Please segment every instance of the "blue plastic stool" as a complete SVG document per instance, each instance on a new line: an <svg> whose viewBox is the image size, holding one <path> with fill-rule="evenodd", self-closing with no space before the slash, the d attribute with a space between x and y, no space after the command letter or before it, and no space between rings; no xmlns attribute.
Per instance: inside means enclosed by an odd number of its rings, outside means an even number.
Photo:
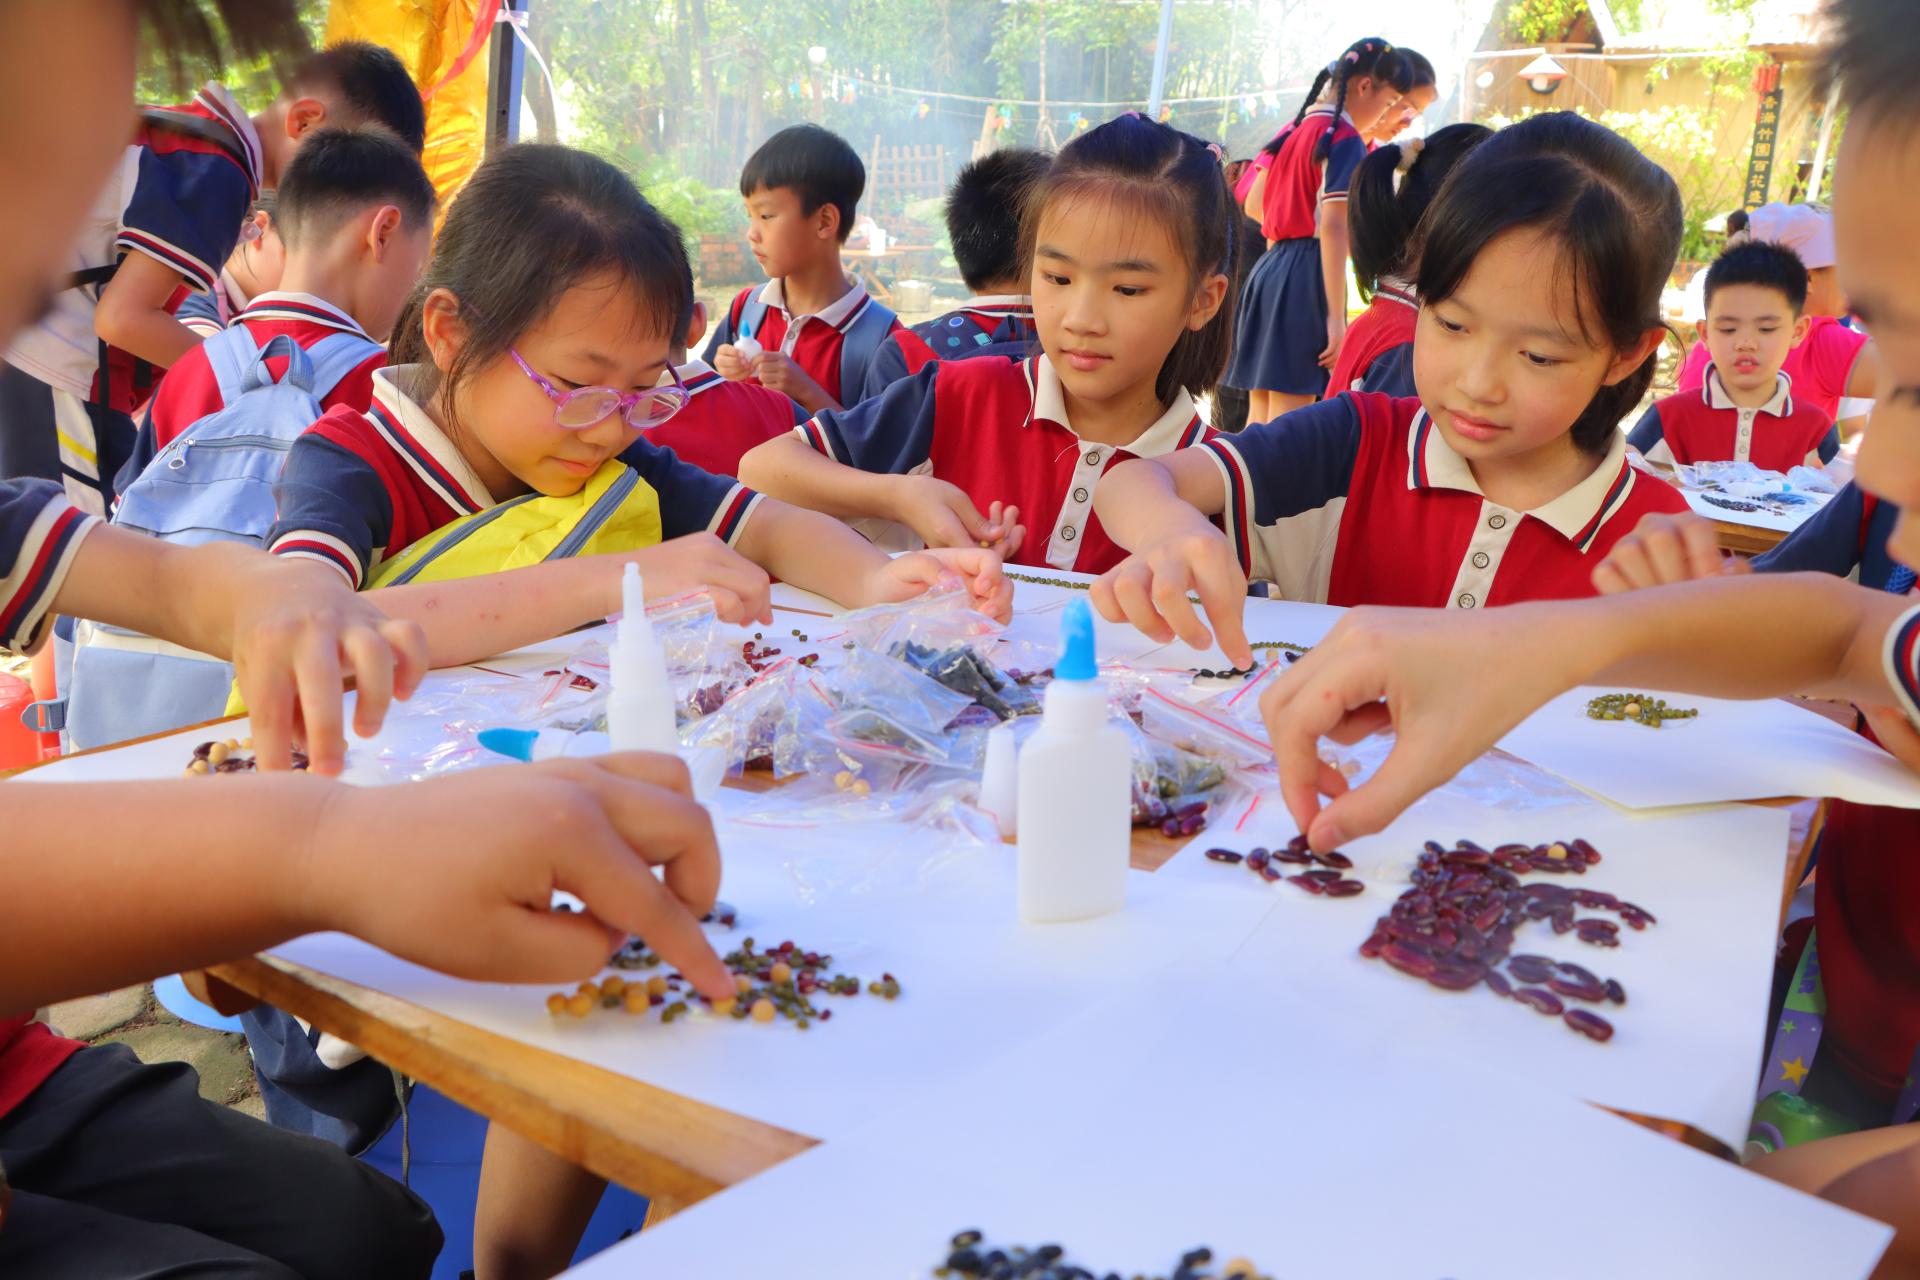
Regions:
<svg viewBox="0 0 1920 1280"><path fill-rule="evenodd" d="M189 992L180 976L176 974L154 981L153 988L156 1001L165 1009L183 1022L223 1032L242 1034L244 1029L238 1017L224 1015L199 1000Z"/></svg>
<svg viewBox="0 0 1920 1280"><path fill-rule="evenodd" d="M476 1201L487 1120L424 1085L415 1084L409 1103L411 1154L409 1181L412 1190L432 1208L446 1238L432 1272L432 1280L456 1280L473 1266L472 1247ZM649 1202L623 1188L609 1184L573 1258L575 1265L642 1228ZM360 1158L397 1180L401 1177L401 1123L397 1123Z"/></svg>

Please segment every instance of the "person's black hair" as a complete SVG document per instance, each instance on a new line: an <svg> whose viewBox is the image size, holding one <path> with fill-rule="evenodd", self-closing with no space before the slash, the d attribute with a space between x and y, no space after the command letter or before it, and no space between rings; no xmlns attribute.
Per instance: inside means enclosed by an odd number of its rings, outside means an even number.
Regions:
<svg viewBox="0 0 1920 1280"><path fill-rule="evenodd" d="M426 299L441 288L454 294L467 334L463 345L444 374L441 404L451 415L457 387L464 379L500 358L575 285L611 276L631 286L639 297L641 322L678 347L694 302L692 272L680 230L644 198L627 175L597 156L559 145L527 143L507 147L485 160L451 203L429 263L394 328L391 362L433 368L422 330Z"/></svg>
<svg viewBox="0 0 1920 1280"><path fill-rule="evenodd" d="M1409 82L1403 93L1409 93L1418 88L1436 86L1437 80L1435 68L1428 58L1414 50L1402 47L1398 52L1407 65Z"/></svg>
<svg viewBox="0 0 1920 1280"><path fill-rule="evenodd" d="M1049 153L1025 148L1004 148L984 154L961 169L947 195L943 211L953 255L965 285L976 293L992 283L1019 278L1021 266L1020 253L1021 218L1028 193L1053 161Z"/></svg>
<svg viewBox="0 0 1920 1280"><path fill-rule="evenodd" d="M1750 221L1749 212L1745 210L1738 210L1728 214L1725 223L1725 231L1728 236L1732 236L1747 230Z"/></svg>
<svg viewBox="0 0 1920 1280"><path fill-rule="evenodd" d="M742 197L750 197L758 190L790 189L798 196L804 214L810 215L829 203L839 212L838 237L843 244L852 232L857 204L865 191L865 168L854 149L838 135L814 123L791 126L774 134L750 156L741 172L739 186Z"/></svg>
<svg viewBox="0 0 1920 1280"><path fill-rule="evenodd" d="M1360 162L1351 180L1348 199L1351 252L1358 283L1370 293L1384 277L1406 274L1407 252L1418 225L1455 164L1493 135L1487 126L1463 123L1446 126L1420 142L1416 156L1402 174L1399 167L1408 147L1416 144L1387 143Z"/></svg>
<svg viewBox="0 0 1920 1280"><path fill-rule="evenodd" d="M1725 250L1708 268L1704 288L1705 303L1710 308L1715 293L1725 286L1747 284L1775 290L1784 295L1796 317L1803 312L1809 288L1809 276L1803 261L1792 248L1778 243L1748 241Z"/></svg>
<svg viewBox="0 0 1920 1280"><path fill-rule="evenodd" d="M136 14L146 30L146 46L158 50L172 88L185 89L191 84L196 69L217 74L226 62L265 57L279 65L309 53L310 46L299 16L297 0L136 0Z"/></svg>
<svg viewBox="0 0 1920 1280"><path fill-rule="evenodd" d="M1239 220L1215 149L1196 137L1130 112L1076 136L1060 152L1027 201L1022 231L1023 272L1031 273L1040 227L1048 209L1062 202L1088 198L1108 201L1123 219L1157 221L1183 253L1191 287L1196 293L1213 274L1232 275ZM1233 300L1231 289L1217 312L1203 328L1183 330L1165 359L1156 380L1156 395L1165 406L1181 387L1196 396L1212 389L1224 369L1231 341Z"/></svg>
<svg viewBox="0 0 1920 1280"><path fill-rule="evenodd" d="M322 243L352 217L372 207L390 204L400 209L407 229L419 229L430 223L437 195L417 153L383 126L367 125L356 128L327 127L314 131L303 140L280 179L273 219L289 250Z"/></svg>
<svg viewBox="0 0 1920 1280"><path fill-rule="evenodd" d="M1327 159L1332 137L1338 128L1351 82L1362 77L1384 81L1403 95L1413 87L1412 67L1407 59L1383 38L1370 37L1357 41L1332 62L1318 72L1289 128L1297 128L1330 82L1333 87L1333 112L1315 148L1314 159ZM1283 131L1262 148L1267 154L1277 155L1287 134Z"/></svg>
<svg viewBox="0 0 1920 1280"><path fill-rule="evenodd" d="M425 149L425 107L420 92L397 55L386 49L366 41L345 41L330 46L304 59L286 81L287 93L296 97L327 90L336 91L350 118L336 123L351 124L372 123L386 127L411 147L417 156Z"/></svg>
<svg viewBox="0 0 1920 1280"><path fill-rule="evenodd" d="M1913 74L1914 62L1920 58L1920 32L1911 0L1829 0L1824 11L1829 37L1823 79L1839 86L1843 106L1864 118L1897 118L1910 127L1913 117L1920 116L1920 79Z"/></svg>
<svg viewBox="0 0 1920 1280"><path fill-rule="evenodd" d="M1675 180L1618 134L1571 111L1538 114L1498 131L1456 166L1415 233L1416 286L1424 307L1446 300L1462 285L1478 255L1495 239L1512 231L1531 230L1557 238L1561 251L1556 275L1573 303L1583 337L1595 345L1607 344L1616 352L1630 350L1648 331L1663 328L1661 296L1677 257L1683 230L1682 204ZM1657 350L1618 383L1600 388L1570 430L1575 445L1589 454L1603 454L1617 426L1651 386Z"/></svg>

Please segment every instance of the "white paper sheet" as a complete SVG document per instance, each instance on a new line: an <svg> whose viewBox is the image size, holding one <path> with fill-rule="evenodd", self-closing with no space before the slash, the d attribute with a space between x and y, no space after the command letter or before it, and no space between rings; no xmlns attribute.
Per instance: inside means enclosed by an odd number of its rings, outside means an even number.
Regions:
<svg viewBox="0 0 1920 1280"><path fill-rule="evenodd" d="M1884 1226L1788 1189L1525 1081L1452 1067L1424 1056L1414 1035L1388 1050L1352 1038L1325 1004L1306 1005L1312 978L1241 969L1237 978L1186 968L1150 980L1006 1056L925 1093L912 1108L879 1116L857 1135L811 1150L591 1260L569 1274L587 1280L644 1275L748 1280L784 1276L918 1279L931 1275L956 1230L981 1229L998 1243L1060 1243L1097 1272L1167 1274L1184 1250L1206 1243L1218 1263L1245 1254L1274 1276L1320 1280L1404 1280L1448 1276L1493 1280L1740 1276L1745 1280L1858 1280L1871 1269L1891 1234Z"/></svg>
<svg viewBox="0 0 1920 1280"><path fill-rule="evenodd" d="M1611 801L1635 809L1792 796L1835 797L1859 803L1907 808L1920 807L1920 778L1861 736L1815 712L1782 700L1734 701L1651 690L1674 706L1699 708L1700 716L1651 729L1623 721L1599 721L1588 718L1584 707L1593 696L1618 689L1577 688L1551 701L1501 740L1498 746Z"/></svg>
<svg viewBox="0 0 1920 1280"><path fill-rule="evenodd" d="M1824 507L1824 500L1817 500L1794 510L1792 514L1777 514L1769 510L1747 512L1728 509L1707 500L1704 491L1681 487L1680 491L1694 512L1715 521L1786 533L1792 533Z"/></svg>
<svg viewBox="0 0 1920 1280"><path fill-rule="evenodd" d="M1244 975L1292 975L1312 987L1315 1002L1349 1012L1354 1037L1386 1055L1409 1045L1486 1069L1516 1074L1589 1101L1692 1124L1738 1150L1745 1140L1762 1055L1790 822L1784 810L1739 805L1634 817L1591 802L1539 812L1501 813L1437 793L1413 808L1385 832L1346 846L1369 890L1346 900L1313 897L1284 881L1269 885L1241 867L1207 861L1203 849L1282 845L1296 830L1281 804L1263 804L1240 832L1214 831L1183 850L1157 874L1203 883L1228 884L1275 902L1275 909L1234 958L1233 969ZM1489 847L1511 840L1536 842L1588 838L1605 859L1583 876L1554 877L1552 883L1603 890L1651 911L1658 922L1641 932L1622 926L1618 948L1592 947L1536 921L1519 929L1513 952L1570 961L1623 983L1628 1003L1595 1007L1616 1029L1609 1043L1596 1043L1483 987L1464 993L1443 992L1356 951L1401 892L1426 838L1450 847L1462 837ZM1611 912L1582 910L1579 915L1618 920Z"/></svg>
<svg viewBox="0 0 1920 1280"><path fill-rule="evenodd" d="M836 969L870 980L892 971L905 993L891 1004L867 995L830 1001L834 1019L803 1032L784 1022L765 1027L703 1016L667 1026L608 1010L584 1020L553 1019L543 1007L548 988L470 983L427 972L342 935L319 935L288 944L276 954L530 1044L579 1058L726 1109L821 1138L844 1133L876 1108L908 1100L930 1079L1013 1045L1177 957L1225 959L1273 904L1233 889L1133 872L1124 913L1069 925L1027 926L1015 919L1012 846L960 851L923 875L919 868L932 837L892 825L842 825L812 832L723 825L724 899L741 912L738 930L714 934L717 946L751 935L762 948L787 940L834 956ZM736 811L751 799L735 793L725 800Z"/></svg>

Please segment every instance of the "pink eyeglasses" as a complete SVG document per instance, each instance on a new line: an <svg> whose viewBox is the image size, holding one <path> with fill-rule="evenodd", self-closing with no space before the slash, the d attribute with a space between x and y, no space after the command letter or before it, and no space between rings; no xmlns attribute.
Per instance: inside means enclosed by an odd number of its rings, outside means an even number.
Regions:
<svg viewBox="0 0 1920 1280"><path fill-rule="evenodd" d="M584 430L594 426L617 411L631 428L644 429L663 424L685 407L692 397L671 362L667 366L673 384L624 393L610 387L581 387L563 392L530 366L516 350L509 348L509 353L527 377L540 387L554 404L554 420L557 425L570 430Z"/></svg>

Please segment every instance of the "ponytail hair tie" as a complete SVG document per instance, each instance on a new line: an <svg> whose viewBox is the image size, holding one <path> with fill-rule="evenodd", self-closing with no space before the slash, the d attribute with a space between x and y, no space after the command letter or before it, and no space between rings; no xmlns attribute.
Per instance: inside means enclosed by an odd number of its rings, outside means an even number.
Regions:
<svg viewBox="0 0 1920 1280"><path fill-rule="evenodd" d="M1399 144L1400 153L1396 166L1396 172L1403 175L1409 171L1423 150L1425 138L1415 137Z"/></svg>
<svg viewBox="0 0 1920 1280"><path fill-rule="evenodd" d="M1224 163L1224 154L1223 149L1219 143L1215 142L1209 142L1205 144L1207 149L1216 161Z"/></svg>

